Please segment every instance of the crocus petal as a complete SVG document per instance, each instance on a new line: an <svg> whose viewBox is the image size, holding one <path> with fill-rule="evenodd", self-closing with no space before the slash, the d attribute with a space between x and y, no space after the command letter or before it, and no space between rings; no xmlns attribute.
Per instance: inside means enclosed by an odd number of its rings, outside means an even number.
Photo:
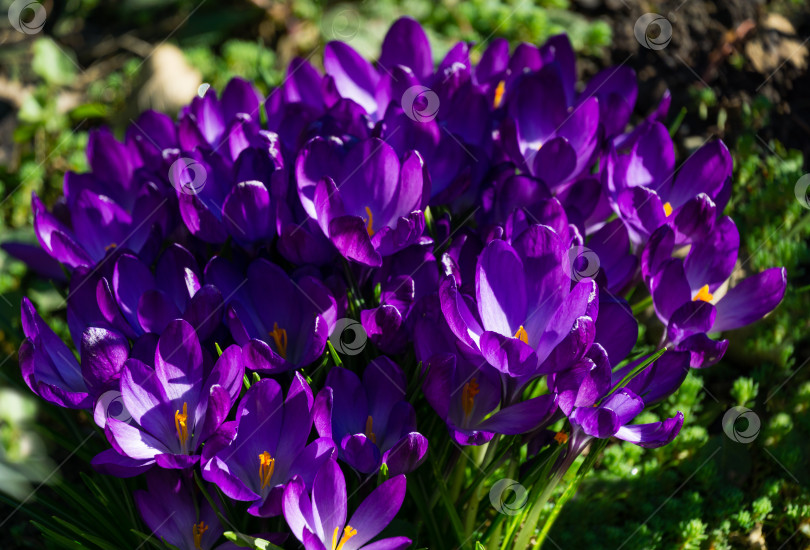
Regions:
<svg viewBox="0 0 810 550"><path fill-rule="evenodd" d="M717 332L736 329L754 322L763 317L775 308L784 297L787 281L787 276L785 268L772 268L750 277L746 278L726 293L716 304L717 312L716 320L712 330Z"/></svg>
<svg viewBox="0 0 810 550"><path fill-rule="evenodd" d="M481 430L510 435L525 433L536 428L549 419L557 409L557 394L547 394L512 405L499 411L477 426Z"/></svg>
<svg viewBox="0 0 810 550"><path fill-rule="evenodd" d="M483 326L486 330L496 332L503 336L514 336L526 319L526 286L523 278L524 266L514 249L503 241L496 240L489 243L480 256L476 276L476 296Z"/></svg>
<svg viewBox="0 0 810 550"><path fill-rule="evenodd" d="M405 476L399 475L388 480L376 488L358 507L348 523L357 530L357 534L346 542L342 550L356 550L379 534L393 519L401 507L406 491L406 481Z"/></svg>
<svg viewBox="0 0 810 550"><path fill-rule="evenodd" d="M642 447L649 448L655 448L663 446L671 442L678 434L683 424L684 417L682 412L678 412L676 416L660 422L627 426L622 426L615 434L616 437L636 444Z"/></svg>
<svg viewBox="0 0 810 550"><path fill-rule="evenodd" d="M382 265L382 257L373 247L367 231L365 222L358 216L347 216L332 219L329 224L329 236L341 254L346 258L371 267L378 267Z"/></svg>
<svg viewBox="0 0 810 550"><path fill-rule="evenodd" d="M150 459L138 460L119 454L115 449L106 449L92 458L91 464L95 470L103 474L124 478L133 477L142 474L150 469L154 465L154 461Z"/></svg>
<svg viewBox="0 0 810 550"><path fill-rule="evenodd" d="M411 432L404 437L399 441L390 449L384 453L382 460L388 467L388 471L390 476L409 473L417 468L425 458L428 450L428 440L423 435L416 432Z"/></svg>
<svg viewBox="0 0 810 550"><path fill-rule="evenodd" d="M167 399L180 402L184 399L193 399L193 403L188 404L196 406L202 382L202 371L203 365L202 354L198 336L190 324L182 320L176 320L171 322L161 336L155 358L155 371L158 379L166 392Z"/></svg>
<svg viewBox="0 0 810 550"><path fill-rule="evenodd" d="M313 482L312 495L312 513L319 538L325 540L332 535L336 529L341 529L346 524L347 506L347 496L344 476L336 461L328 460L319 470Z"/></svg>
<svg viewBox="0 0 810 550"><path fill-rule="evenodd" d="M342 97L351 99L363 107L367 113L374 115L377 111L377 103L375 94L379 76L372 66L350 46L342 42L333 41L326 44L324 51L324 57L323 62L326 73L334 78L335 86Z"/></svg>
<svg viewBox="0 0 810 550"><path fill-rule="evenodd" d="M292 532L299 541L303 542L304 538L304 531L310 528L315 529L315 521L310 499L304 483L300 478L296 477L289 482L285 489L282 504L283 513L286 521Z"/></svg>
<svg viewBox="0 0 810 550"><path fill-rule="evenodd" d="M422 27L417 21L409 17L401 17L389 29L384 39L379 64L391 71L397 65L409 67L421 81L432 73L433 67L430 45Z"/></svg>

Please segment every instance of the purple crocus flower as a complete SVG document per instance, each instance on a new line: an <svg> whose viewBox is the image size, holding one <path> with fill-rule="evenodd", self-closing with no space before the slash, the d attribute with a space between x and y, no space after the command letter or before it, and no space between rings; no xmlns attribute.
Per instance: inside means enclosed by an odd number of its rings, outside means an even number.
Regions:
<svg viewBox="0 0 810 550"><path fill-rule="evenodd" d="M568 182L582 173L590 163L597 145L597 132L599 125L599 101L594 97L588 97L570 111L563 78L558 70L551 66L547 66L534 73L525 74L516 82L515 87L506 101L509 116L504 121L501 131L503 144L513 161L524 167L533 175L541 179L552 189ZM544 106L541 110L537 108L539 102Z"/></svg>
<svg viewBox="0 0 810 550"><path fill-rule="evenodd" d="M400 163L396 153L388 144L376 138L358 143L347 151L343 142L336 138L314 138L303 148L297 160L296 169L299 197L306 213L312 218L344 257L368 266L379 267L384 257L413 244L430 242L429 237L423 236L425 222L423 210L430 195L430 180L420 155L413 151Z"/></svg>
<svg viewBox="0 0 810 550"><path fill-rule="evenodd" d="M326 287L318 280L307 275L293 280L278 266L264 259L257 259L248 266L246 277L234 266L222 258L214 257L205 268L205 280L220 289L229 306L225 319L234 339L243 349L248 368L264 373L277 373L307 366L323 353L326 343L337 321L337 306L334 298Z"/></svg>
<svg viewBox="0 0 810 550"><path fill-rule="evenodd" d="M81 192L70 210L70 223L64 223L47 210L35 193L32 197L32 207L34 214L34 228L40 244L50 256L70 268L94 266L120 247L153 257L168 226L168 201L154 184L141 186L132 211L127 210L107 196L96 194L86 189Z"/></svg>
<svg viewBox="0 0 810 550"><path fill-rule="evenodd" d="M80 409L90 409L95 399L103 392L115 386L129 351L129 344L126 338L117 332L95 327L87 328L83 334L81 344L82 361L80 366L73 353L41 318L28 298L23 298L21 316L25 339L20 346L19 360L23 378L32 391L46 400L62 407Z"/></svg>
<svg viewBox="0 0 810 550"><path fill-rule="evenodd" d="M281 166L280 153L276 147L277 135L260 130L256 135L234 146L235 159L231 160L227 155L200 148L188 152L176 153L176 160L171 164L170 178L177 191L180 214L186 226L191 233L205 242L216 243L224 242L229 236L247 248L272 238L276 231L275 223L276 207L273 203L270 190L272 174Z"/></svg>
<svg viewBox="0 0 810 550"><path fill-rule="evenodd" d="M171 229L170 203L163 183L140 169L142 162L138 148L130 141L123 144L117 141L107 129L90 132L87 154L91 172L83 174L66 173L64 184L64 197L50 213L35 193L32 198L35 232L42 248L51 256L71 269L81 266L92 267L118 248L126 248L151 260L159 249L160 241Z"/></svg>
<svg viewBox="0 0 810 550"><path fill-rule="evenodd" d="M440 417L445 421L454 440L461 445L481 445L489 441L496 433L513 435L526 433L538 428L551 418L557 408L557 394L547 394L502 407L502 383L500 373L486 363L475 364L462 356L450 353L436 354L427 361L427 372L423 386L425 397Z"/></svg>
<svg viewBox="0 0 810 550"><path fill-rule="evenodd" d="M154 469L146 474L147 490L138 490L134 492L134 499L139 512L152 535L180 550L210 550L222 535L223 531L216 512L209 502L197 493L191 481L180 473L158 469Z"/></svg>
<svg viewBox="0 0 810 550"><path fill-rule="evenodd" d="M547 226L534 225L516 238L511 245L496 239L487 245L479 258L476 271L476 300L458 293L454 277L448 275L442 282L440 292L442 310L451 329L458 339L470 349L479 351L487 361L499 371L512 377L526 378L563 369L585 353L593 340L593 327L598 305L598 294L595 282L589 278L574 281L567 240Z"/></svg>
<svg viewBox="0 0 810 550"><path fill-rule="evenodd" d="M421 462L427 453L428 443L426 438L416 431L416 416L413 407L405 400L406 380L403 371L387 357L377 357L364 370L362 382L356 374L345 368L330 369L324 389L318 394L314 409L315 426L320 436L333 439L337 445L340 458L361 473L371 473L377 470L381 464L386 464L390 475L412 472Z"/></svg>
<svg viewBox="0 0 810 550"><path fill-rule="evenodd" d="M414 245L385 258L382 267L374 272L372 281L380 285L379 306L361 311L360 320L370 340L384 353L399 353L405 350L409 340L410 314L415 304L424 297L435 292L438 287L438 271L432 245Z"/></svg>
<svg viewBox="0 0 810 550"><path fill-rule="evenodd" d="M147 265L138 258L129 254L121 254L116 261L111 281L112 290L119 308L137 336L147 332L160 334L173 319L184 318L195 326L201 339L207 338L218 325L222 317L222 295L213 285L201 285L201 276L195 259L188 251L179 245L173 244L162 253L157 263L154 275ZM102 301L102 309L106 312L110 305Z"/></svg>
<svg viewBox="0 0 810 550"><path fill-rule="evenodd" d="M572 448L576 447L583 448L585 443L593 438L605 439L613 436L646 448L655 448L663 446L672 441L680 431L684 421L683 413L679 412L674 416L663 421L645 424L628 424L644 409L644 401L628 388L620 388L606 398L596 406L576 407L569 417L573 430L570 444Z"/></svg>
<svg viewBox="0 0 810 550"><path fill-rule="evenodd" d="M642 272L650 290L657 315L667 327L666 339L678 349L692 352L693 367L708 366L717 362L728 347L728 341L716 341L708 338L707 333L728 331L745 326L762 318L776 307L784 296L787 282L785 268L771 268L742 280L732 288L724 290L736 264L739 247L739 234L731 218L725 217L718 220L712 233L705 239L692 244L685 258L674 258L676 233L668 227L662 227L653 234L642 255Z"/></svg>
<svg viewBox="0 0 810 550"><path fill-rule="evenodd" d="M332 456L335 446L330 438L320 438L307 445L307 440L311 430L313 397L311 390L301 375L296 373L286 399L282 399L282 389L275 380L264 379L252 385L240 402L236 414L236 420L223 426L219 435L206 444L203 453L203 478L217 485L227 496L236 500L252 502L247 511L253 515L264 517L280 515L283 491L289 480L298 475L309 489L319 467ZM226 432L234 431L231 438Z"/></svg>
<svg viewBox="0 0 810 550"><path fill-rule="evenodd" d="M283 511L285 519L294 535L304 546L306 550L358 550L362 548L369 550L403 550L411 544L411 540L405 537L393 537L383 539L367 544L389 524L401 507L406 491L406 480L404 475L399 475L386 481L376 488L358 507L347 522L347 496L345 478L336 461L328 459L319 470L313 481L311 499L303 482L300 478L294 478L286 487L283 499Z"/></svg>
<svg viewBox="0 0 810 550"><path fill-rule="evenodd" d="M635 142L623 145L631 151L620 155L614 148L609 152L603 176L607 191L616 212L627 225L631 240L636 245L643 244L658 227L668 223L676 233L676 243L681 244L702 239L711 231L714 221L723 211L730 195L732 166L731 156L723 142L718 140L704 145L692 154L675 174L674 146L666 128L658 121L646 126Z"/></svg>
<svg viewBox="0 0 810 550"><path fill-rule="evenodd" d="M241 350L238 346L231 346L225 350L212 368L207 369L197 335L192 326L183 320L175 320L170 323L160 338L155 355L155 369L136 359L128 359L121 374L120 387L124 406L132 418L131 423L112 418L107 419L105 432L117 455L108 451L97 456L94 462L101 465L111 463L125 467L133 465L133 459L141 466L155 463L164 468L187 468L200 461L198 452L204 441L210 438L225 419L241 388L244 369Z"/></svg>

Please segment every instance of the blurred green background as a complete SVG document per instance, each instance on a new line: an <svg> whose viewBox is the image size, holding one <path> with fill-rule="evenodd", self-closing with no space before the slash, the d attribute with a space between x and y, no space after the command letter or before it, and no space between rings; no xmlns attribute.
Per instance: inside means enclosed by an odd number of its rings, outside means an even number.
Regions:
<svg viewBox="0 0 810 550"><path fill-rule="evenodd" d="M457 40L486 41L495 36L538 44L553 34L568 32L578 54L581 79L611 64L625 63L636 70L640 79L639 117L650 111L667 87L674 96L669 118L681 159L711 135L725 140L735 157L735 187L730 209L744 239L736 277L778 264L788 268L789 288L781 308L756 327L732 335L732 349L718 366L691 374L681 390L645 421L682 409L687 418L682 434L671 446L650 452L625 443L611 443L597 468L559 517L546 544L560 548L713 548L810 548L810 368L806 368L810 311L807 242L810 214L794 197L795 182L807 171L810 148L809 8L804 0L758 0L643 2L632 0L519 0L325 2L145 0L41 2L48 15L40 32L26 35L5 23L11 2L3 0L0 33L0 241L35 241L31 227L30 196L34 190L49 204L60 194L65 170L86 171L84 151L89 129L107 124L120 136L130 120L147 107L173 112L193 97L202 83L220 88L235 74L253 80L264 94L281 82L287 62L298 54L319 64L324 42L331 39L344 39L371 59L376 58L385 30L399 15L410 15L426 26L437 62ZM139 544L158 545L130 530L139 524L126 494L139 483L92 475L88 459L105 446L86 414L62 411L31 396L20 377L16 354L21 338L19 304L26 294L66 337L59 289L27 272L25 266L0 252L0 548L134 548ZM651 11L666 15L673 25L673 41L660 52L641 48L632 35L636 18ZM751 445L738 444L724 435L720 419L734 404L750 407L762 421L761 433Z"/></svg>

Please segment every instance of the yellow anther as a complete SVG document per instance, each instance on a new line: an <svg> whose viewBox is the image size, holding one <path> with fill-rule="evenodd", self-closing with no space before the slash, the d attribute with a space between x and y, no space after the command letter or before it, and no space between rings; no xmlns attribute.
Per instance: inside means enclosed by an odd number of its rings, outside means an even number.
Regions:
<svg viewBox="0 0 810 550"><path fill-rule="evenodd" d="M666 202L663 206L665 214L668 217L672 214L673 210L673 208L670 202Z"/></svg>
<svg viewBox="0 0 810 550"><path fill-rule="evenodd" d="M523 343L528 344L528 335L523 325L521 325L514 335L514 338L516 338L523 342Z"/></svg>
<svg viewBox="0 0 810 550"><path fill-rule="evenodd" d="M475 403L475 396L480 392L480 388L476 380L473 378L463 386L462 405L465 416L469 416L471 413Z"/></svg>
<svg viewBox="0 0 810 550"><path fill-rule="evenodd" d="M501 105L503 98L505 90L505 81L501 80L498 84L495 90L494 96L493 107L497 109Z"/></svg>
<svg viewBox="0 0 810 550"><path fill-rule="evenodd" d="M259 455L259 473L260 481L262 482L261 489L265 489L269 485L273 475L275 464L275 459L271 456L269 452L265 451Z"/></svg>
<svg viewBox="0 0 810 550"><path fill-rule="evenodd" d="M116 248L117 246L118 245L114 242L112 242L105 247L105 251L109 251Z"/></svg>
<svg viewBox="0 0 810 550"><path fill-rule="evenodd" d="M375 444L377 443L376 436L373 431L373 419L370 414L367 418L365 429L365 436L369 439Z"/></svg>
<svg viewBox="0 0 810 550"><path fill-rule="evenodd" d="M288 339L286 329L279 328L278 323L274 323L274 329L267 334L273 339L277 352L282 358L286 359L287 355Z"/></svg>
<svg viewBox="0 0 810 550"><path fill-rule="evenodd" d="M365 210L368 217L366 221L367 225L366 228L368 233L370 237L374 236L375 232L373 228L373 215L371 209L366 205Z"/></svg>
<svg viewBox="0 0 810 550"><path fill-rule="evenodd" d="M707 302L711 302L713 299L713 294L710 293L708 284L701 287L696 295L694 296L693 301L697 301L699 300Z"/></svg>
<svg viewBox="0 0 810 550"><path fill-rule="evenodd" d="M341 550L347 541L357 534L357 530L352 527L348 525L344 528L343 534L338 542L339 527L336 527L333 533L331 550Z"/></svg>
<svg viewBox="0 0 810 550"><path fill-rule="evenodd" d="M202 535L210 528L202 521L193 525L193 541L196 549L201 549L201 541Z"/></svg>
<svg viewBox="0 0 810 550"><path fill-rule="evenodd" d="M188 410L187 403L184 401L182 414L178 409L175 414L175 424L178 438L183 449L186 450L186 445L189 438L187 422L188 418Z"/></svg>

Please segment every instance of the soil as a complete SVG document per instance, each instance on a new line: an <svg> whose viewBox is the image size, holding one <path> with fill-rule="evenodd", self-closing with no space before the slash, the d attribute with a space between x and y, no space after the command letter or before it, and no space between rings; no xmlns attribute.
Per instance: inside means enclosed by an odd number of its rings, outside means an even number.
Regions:
<svg viewBox="0 0 810 550"><path fill-rule="evenodd" d="M801 149L806 159L810 156L810 54L810 4L803 2L752 0L725 0L721 2L682 0L651 2L632 0L575 0L575 8L590 17L607 21L614 33L613 44L594 65L593 69L624 63L636 70L640 81L638 112L651 112L666 87L672 92L673 100L669 115L673 116L687 106L687 114L679 134L684 142L692 135L714 135L731 141L742 129L741 108L761 95L772 104L771 120L756 133L765 143L774 137L790 148ZM661 49L650 49L641 46L633 32L638 18L649 12L663 15L671 25L671 41ZM695 94L710 86L718 99L703 120L695 108ZM723 128L716 127L717 113L721 107L726 110L729 119ZM661 28L654 25L648 29L648 36L661 38Z"/></svg>

